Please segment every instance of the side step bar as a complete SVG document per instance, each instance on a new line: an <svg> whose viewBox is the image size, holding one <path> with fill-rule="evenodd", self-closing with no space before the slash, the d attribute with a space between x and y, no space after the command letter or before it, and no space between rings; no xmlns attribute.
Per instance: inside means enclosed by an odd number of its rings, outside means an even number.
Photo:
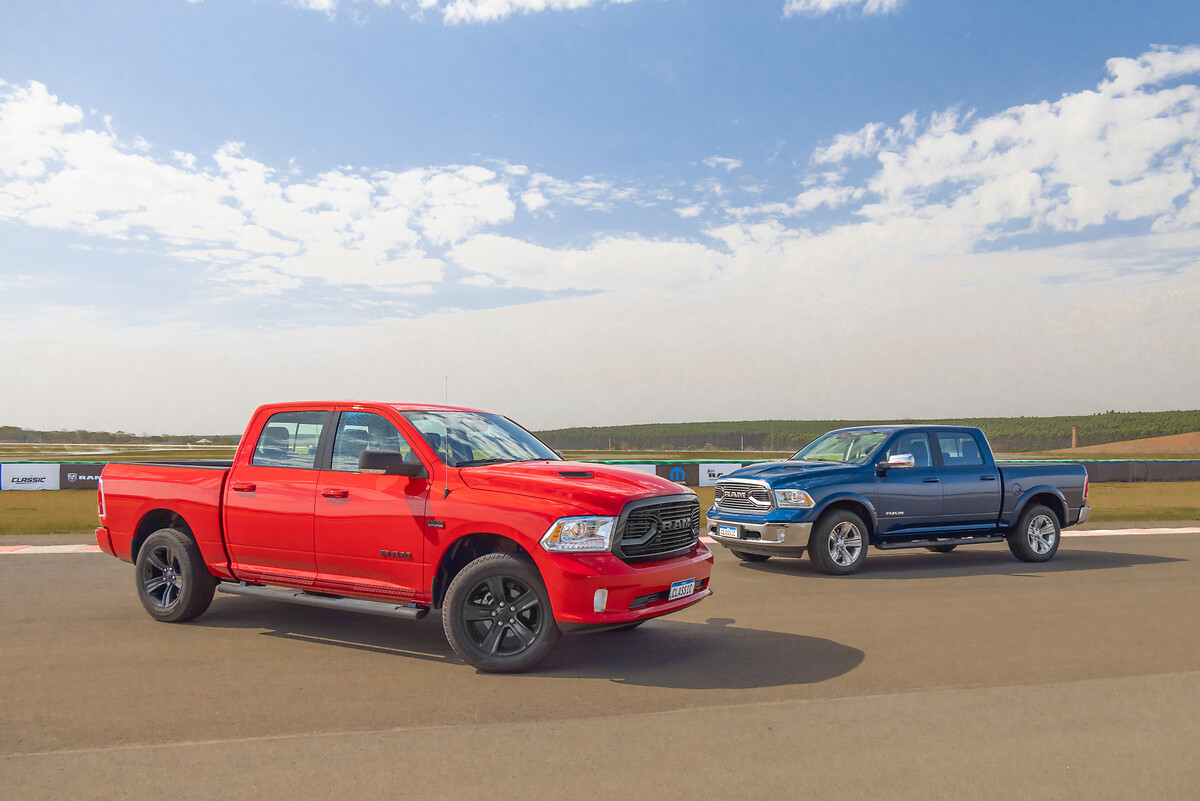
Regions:
<svg viewBox="0 0 1200 801"><path fill-rule="evenodd" d="M218 591L226 593L324 608L365 613L409 620L419 620L428 614L430 607L414 605L405 605L345 597L332 597L312 594L299 590L268 587L241 582L236 584L223 582L218 585Z"/></svg>
<svg viewBox="0 0 1200 801"><path fill-rule="evenodd" d="M958 545L1004 542L1005 536L987 536L985 537L977 537L954 539L923 540L899 542L882 542L875 545L880 549L895 549Z"/></svg>

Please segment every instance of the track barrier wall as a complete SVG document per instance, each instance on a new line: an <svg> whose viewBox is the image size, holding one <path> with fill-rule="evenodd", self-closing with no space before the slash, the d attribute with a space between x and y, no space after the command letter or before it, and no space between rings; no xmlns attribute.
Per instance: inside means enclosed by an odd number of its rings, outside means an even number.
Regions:
<svg viewBox="0 0 1200 801"><path fill-rule="evenodd" d="M1200 460L1002 460L998 464L1016 464L1077 462L1084 464L1092 483L1200 481ZM0 464L0 490L17 490L96 489L101 472L106 463L54 463L20 462ZM771 460L758 460L710 462L696 460L659 462L646 460L593 460L588 462L624 467L659 476L689 487L712 487L717 479L743 466Z"/></svg>

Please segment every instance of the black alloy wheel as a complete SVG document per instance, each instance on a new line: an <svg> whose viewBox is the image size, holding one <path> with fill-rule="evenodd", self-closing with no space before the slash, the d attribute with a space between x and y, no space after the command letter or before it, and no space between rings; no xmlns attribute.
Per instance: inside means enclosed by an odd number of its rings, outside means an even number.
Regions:
<svg viewBox="0 0 1200 801"><path fill-rule="evenodd" d="M558 641L560 633L553 616L544 583L534 566L510 554L498 553L486 555L472 562L457 575L448 589L443 614L443 623L449 643L466 662L485 672L517 672L528 669L545 658Z"/></svg>
<svg viewBox="0 0 1200 801"><path fill-rule="evenodd" d="M212 602L217 582L209 572L197 545L190 536L176 529L165 528L152 533L142 545L137 555L135 572L139 597L146 611L157 620L165 622L181 622L195 618L204 612Z"/></svg>

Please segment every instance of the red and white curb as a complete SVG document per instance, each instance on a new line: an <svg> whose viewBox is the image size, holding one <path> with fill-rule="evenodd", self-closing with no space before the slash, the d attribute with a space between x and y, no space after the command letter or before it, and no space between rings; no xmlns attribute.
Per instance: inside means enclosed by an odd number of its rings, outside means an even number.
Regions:
<svg viewBox="0 0 1200 801"><path fill-rule="evenodd" d="M100 553L101 551L98 545L76 545L0 545L0 555L49 554L78 553Z"/></svg>
<svg viewBox="0 0 1200 801"><path fill-rule="evenodd" d="M1200 534L1200 527L1182 527L1180 528L1151 528L1073 531L1062 532L1062 537L1136 536L1171 534ZM101 553L100 548L96 545L76 545L0 545L0 555L68 554L83 553ZM699 539L707 544L715 544L715 539L705 536Z"/></svg>

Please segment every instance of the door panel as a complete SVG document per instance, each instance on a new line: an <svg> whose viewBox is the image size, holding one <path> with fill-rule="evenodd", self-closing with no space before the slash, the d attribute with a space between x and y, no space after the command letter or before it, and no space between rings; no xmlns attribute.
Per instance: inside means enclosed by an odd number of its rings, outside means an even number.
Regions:
<svg viewBox="0 0 1200 801"><path fill-rule="evenodd" d="M1003 492L998 469L993 465L985 465L979 444L970 433L937 431L936 437L943 465L941 469L943 490L945 524L949 526L991 529L997 525Z"/></svg>
<svg viewBox="0 0 1200 801"><path fill-rule="evenodd" d="M315 576L313 509L318 472L309 470L247 465L234 468L225 496L225 533L231 560L238 573L270 574L312 580ZM253 491L236 491L239 486L248 489L253 485Z"/></svg>
<svg viewBox="0 0 1200 801"><path fill-rule="evenodd" d="M278 412L272 415L263 426L249 463L234 465L224 496L225 535L232 564L238 577L273 583L311 584L316 575L313 514L318 473L315 468L329 412L324 410Z"/></svg>
<svg viewBox="0 0 1200 801"><path fill-rule="evenodd" d="M321 472L316 487L315 546L319 584L333 591L411 598L423 589L426 521L425 513L429 490L428 479L359 472L358 458L364 448L398 450L409 461L419 461L395 425L379 414L361 411L343 411L339 416L332 443L331 468Z"/></svg>
<svg viewBox="0 0 1200 801"><path fill-rule="evenodd" d="M350 591L410 596L418 593L423 585L425 511L429 488L428 480L407 477L325 471L321 473L317 486L315 533L318 579L322 585Z"/></svg>
<svg viewBox="0 0 1200 801"><path fill-rule="evenodd" d="M903 432L883 452L879 460L886 461L891 454L912 454L916 467L890 469L878 478L876 503L879 534L886 537L898 537L940 525L943 506L941 479L939 471L934 465L929 436L923 432Z"/></svg>

